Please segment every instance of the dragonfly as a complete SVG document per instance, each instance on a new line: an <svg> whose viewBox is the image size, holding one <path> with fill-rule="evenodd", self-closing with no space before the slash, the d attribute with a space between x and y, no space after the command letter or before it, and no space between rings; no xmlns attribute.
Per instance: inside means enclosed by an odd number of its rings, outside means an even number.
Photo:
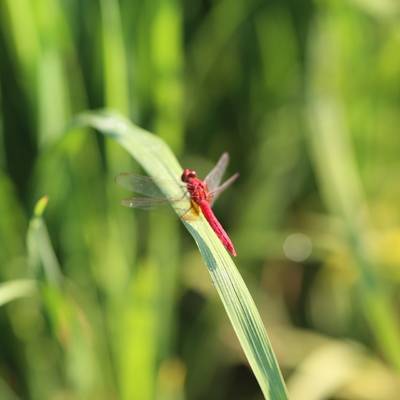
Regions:
<svg viewBox="0 0 400 400"><path fill-rule="evenodd" d="M201 211L204 216L228 252L233 256L237 255L235 248L231 240L212 210L212 206L221 193L227 189L239 176L237 172L221 184L223 176L229 163L229 155L225 151L222 155L215 166L203 180L198 177L195 170L187 168L184 169L181 176L182 188L182 192L176 196L165 196L159 188L165 181L160 179L137 175L129 173L121 173L116 178L116 182L127 189L144 196L145 197L137 197L137 196L122 200L122 205L132 208L150 209L157 206L165 204L177 204L187 197L191 202L191 207L183 212L182 217L193 209L197 215ZM177 185L171 179L171 185Z"/></svg>

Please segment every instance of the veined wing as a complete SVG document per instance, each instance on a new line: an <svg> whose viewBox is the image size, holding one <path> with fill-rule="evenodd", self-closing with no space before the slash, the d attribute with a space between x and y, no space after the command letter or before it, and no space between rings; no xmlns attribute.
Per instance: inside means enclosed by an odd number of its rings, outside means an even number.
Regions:
<svg viewBox="0 0 400 400"><path fill-rule="evenodd" d="M221 156L217 163L214 167L209 173L204 180L207 185L209 191L212 192L216 190L219 186L221 182L223 176L229 163L229 154L226 152L221 155Z"/></svg>
<svg viewBox="0 0 400 400"><path fill-rule="evenodd" d="M234 180L235 182L239 176L239 173L236 173L229 178L221 185L211 192L210 193L212 196L212 200L210 203L211 207L212 206L221 193L226 190L229 186L233 184Z"/></svg>
<svg viewBox="0 0 400 400"><path fill-rule="evenodd" d="M148 210L152 209L156 207L169 204L169 200L167 198L141 197L133 197L131 198L125 199L121 201L121 204L127 207L132 208L139 208L143 209Z"/></svg>
<svg viewBox="0 0 400 400"><path fill-rule="evenodd" d="M181 218L185 217L186 221L193 217L189 212L191 209L191 204L186 202L182 203L184 199L185 195L183 197L175 199L164 197L166 198L142 197L134 197L125 199L121 201L121 205L131 208L139 208L143 210L151 210L160 206L172 205L175 210Z"/></svg>
<svg viewBox="0 0 400 400"><path fill-rule="evenodd" d="M147 176L143 176L130 173L122 173L117 175L115 179L116 182L123 187L133 192L141 194L152 198L159 199L166 199L166 197L163 193L159 188L160 185L172 185L176 186L176 182L172 180L165 180L153 178ZM183 186L182 188L182 194L184 193ZM180 192L176 194L179 196Z"/></svg>

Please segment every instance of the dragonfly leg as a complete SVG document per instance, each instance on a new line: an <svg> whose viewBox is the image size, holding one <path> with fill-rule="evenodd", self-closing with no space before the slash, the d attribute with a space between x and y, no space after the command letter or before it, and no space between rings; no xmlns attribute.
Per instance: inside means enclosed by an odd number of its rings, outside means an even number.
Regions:
<svg viewBox="0 0 400 400"><path fill-rule="evenodd" d="M200 208L199 207L195 202L191 201L191 207L184 212L180 217L182 219L186 221L192 221L196 220L199 216L200 212Z"/></svg>

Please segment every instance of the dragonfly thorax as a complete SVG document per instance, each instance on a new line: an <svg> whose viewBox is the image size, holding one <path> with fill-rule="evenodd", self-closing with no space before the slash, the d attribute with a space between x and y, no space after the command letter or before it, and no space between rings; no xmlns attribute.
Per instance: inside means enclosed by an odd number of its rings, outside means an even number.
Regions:
<svg viewBox="0 0 400 400"><path fill-rule="evenodd" d="M211 199L206 183L198 178L195 170L185 169L182 174L181 180L186 183L187 189L189 193L191 198L194 202L199 203L205 200L209 202Z"/></svg>

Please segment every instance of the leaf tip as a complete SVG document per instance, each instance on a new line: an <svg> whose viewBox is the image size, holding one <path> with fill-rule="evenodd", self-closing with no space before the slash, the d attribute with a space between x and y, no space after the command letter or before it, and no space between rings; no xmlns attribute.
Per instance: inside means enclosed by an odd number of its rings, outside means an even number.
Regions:
<svg viewBox="0 0 400 400"><path fill-rule="evenodd" d="M48 197L49 196L45 195L38 200L34 208L34 216L37 217L41 217L43 214L47 206L48 202Z"/></svg>

